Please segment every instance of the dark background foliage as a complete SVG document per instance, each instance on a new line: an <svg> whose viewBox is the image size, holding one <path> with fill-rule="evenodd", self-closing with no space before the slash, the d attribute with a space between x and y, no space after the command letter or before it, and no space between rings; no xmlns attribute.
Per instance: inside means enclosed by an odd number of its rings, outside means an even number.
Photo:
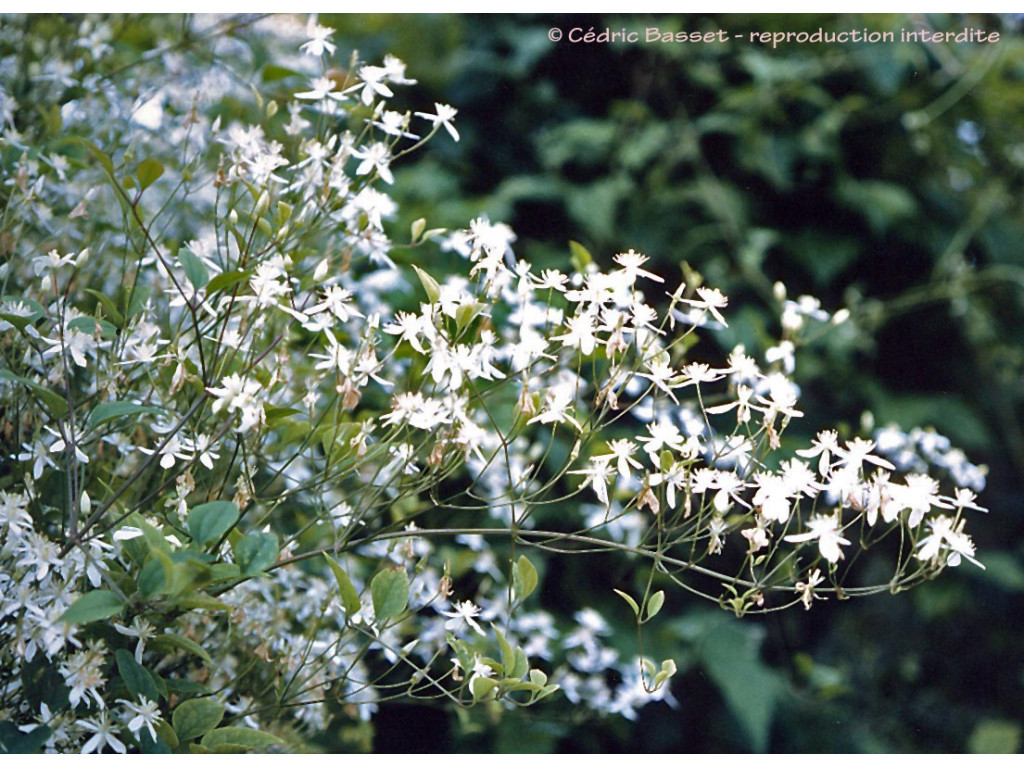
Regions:
<svg viewBox="0 0 1024 768"><path fill-rule="evenodd" d="M478 711L462 719L407 705L384 708L375 728L377 750L630 751L994 751L1019 748L1024 671L1024 627L1022 369L1024 365L1024 218L1020 193L1024 167L1024 47L1017 18L976 15L400 16L321 17L367 60L391 52L406 60L424 95L457 106L461 143L438 143L399 173L395 188L408 221L426 215L431 225L459 227L482 211L518 232L517 255L543 267L568 264L568 240L579 240L603 263L629 247L648 253L670 281L681 279L684 262L730 295L732 342L762 346L779 335L772 284L781 279L791 295L814 294L829 308L850 307L853 321L800 351L796 371L808 419L790 429L804 439L828 421L933 427L990 469L982 503L993 511L971 525L986 571L967 564L914 592L847 603L817 603L813 611L738 620L676 594L650 642L680 663L673 689L679 708L651 704L636 720L583 721L567 703L518 714ZM543 606L563 617L589 604L621 623L622 649L631 647L626 610L609 592L626 571L581 559L548 565ZM997 44L783 44L776 49L748 41L750 31L816 31L875 31L988 29L1003 35ZM666 30L728 30L745 38L722 44L555 44L548 29L643 30L650 25Z"/></svg>

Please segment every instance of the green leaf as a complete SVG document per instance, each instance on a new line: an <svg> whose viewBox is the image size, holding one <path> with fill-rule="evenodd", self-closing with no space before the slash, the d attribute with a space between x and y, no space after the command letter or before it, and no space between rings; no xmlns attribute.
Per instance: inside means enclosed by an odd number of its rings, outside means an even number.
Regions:
<svg viewBox="0 0 1024 768"><path fill-rule="evenodd" d="M68 327L72 329L76 329L89 335L93 335L99 330L101 338L111 338L117 334L117 328L107 321L87 316L76 318L68 323Z"/></svg>
<svg viewBox="0 0 1024 768"><path fill-rule="evenodd" d="M177 735L170 724L162 719L155 723L154 727L159 738L172 750L177 748L179 744Z"/></svg>
<svg viewBox="0 0 1024 768"><path fill-rule="evenodd" d="M262 71L262 79L265 84L290 77L302 77L301 73L289 68L280 65L272 64L267 64Z"/></svg>
<svg viewBox="0 0 1024 768"><path fill-rule="evenodd" d="M165 687L171 692L181 694L209 695L210 691L205 685L192 681L172 678L165 681Z"/></svg>
<svg viewBox="0 0 1024 768"><path fill-rule="evenodd" d="M177 706L172 715L172 724L180 742L185 742L206 735L215 729L222 719L225 711L224 707L221 703L209 697L186 700Z"/></svg>
<svg viewBox="0 0 1024 768"><path fill-rule="evenodd" d="M237 506L231 501L213 501L196 506L188 513L187 524L192 539L201 545L207 545L219 539L225 534L236 524L240 517L240 512Z"/></svg>
<svg viewBox="0 0 1024 768"><path fill-rule="evenodd" d="M94 143L83 138L75 137L76 140L87 148L100 163L112 180L115 176L114 167L110 156L102 150Z"/></svg>
<svg viewBox="0 0 1024 768"><path fill-rule="evenodd" d="M517 647L514 654L515 658L515 662L511 670L506 669L505 673L510 677L517 679L523 678L529 672L529 662L525 654L521 649Z"/></svg>
<svg viewBox="0 0 1024 768"><path fill-rule="evenodd" d="M60 620L69 624L76 624L87 623L111 617L121 612L125 606L125 601L111 591L102 589L92 591L83 595L65 611Z"/></svg>
<svg viewBox="0 0 1024 768"><path fill-rule="evenodd" d="M456 311L456 322L457 326L460 330L468 326L480 313L484 306L478 302L474 301L460 305Z"/></svg>
<svg viewBox="0 0 1024 768"><path fill-rule="evenodd" d="M171 648L185 650L201 658L208 663L212 663L212 658L199 644L188 638L175 634L166 633L156 636L149 641L149 644L155 648L164 649Z"/></svg>
<svg viewBox="0 0 1024 768"><path fill-rule="evenodd" d="M662 662L661 668L654 678L652 686L656 689L660 688L666 681L676 674L677 670L675 662L671 659L667 659Z"/></svg>
<svg viewBox="0 0 1024 768"><path fill-rule="evenodd" d="M147 158L138 165L135 175L138 181L140 190L144 190L150 186L162 176L164 172L164 167L159 161L149 158Z"/></svg>
<svg viewBox="0 0 1024 768"><path fill-rule="evenodd" d="M350 616L358 612L361 607L361 602L357 591L348 575L336 561L324 552L324 556L331 568L339 588L343 607L347 615Z"/></svg>
<svg viewBox="0 0 1024 768"><path fill-rule="evenodd" d="M53 732L48 726L42 725L28 732L22 732L11 720L0 721L0 754L32 754L39 753Z"/></svg>
<svg viewBox="0 0 1024 768"><path fill-rule="evenodd" d="M128 317L134 317L142 312L151 294L151 288L147 285L137 285L132 292L130 296L130 302L126 313Z"/></svg>
<svg viewBox="0 0 1024 768"><path fill-rule="evenodd" d="M0 319L9 323L22 332L28 326L46 315L45 309L36 301L27 297L16 295L2 295L0 301L14 305L20 305L29 310L27 314L23 314L7 312L0 312Z"/></svg>
<svg viewBox="0 0 1024 768"><path fill-rule="evenodd" d="M234 580L242 577L242 570L240 565L232 563L215 563L208 566L209 574L209 578L212 582Z"/></svg>
<svg viewBox="0 0 1024 768"><path fill-rule="evenodd" d="M274 427L285 421L291 416L298 414L305 413L305 411L295 408L278 406L264 405L264 410L267 426Z"/></svg>
<svg viewBox="0 0 1024 768"><path fill-rule="evenodd" d="M152 701L157 701L160 696L159 690L151 673L137 662L132 654L123 649L119 649L114 652L119 674L122 680L133 698L137 699L142 696Z"/></svg>
<svg viewBox="0 0 1024 768"><path fill-rule="evenodd" d="M517 599L521 602L525 600L536 588L538 584L538 574L534 565L524 556L520 556L513 568L513 581Z"/></svg>
<svg viewBox="0 0 1024 768"><path fill-rule="evenodd" d="M497 626L492 625L492 629L497 638L501 654L501 663L503 668L502 672L507 676L515 665L515 652L502 633L498 630Z"/></svg>
<svg viewBox="0 0 1024 768"><path fill-rule="evenodd" d="M570 241L569 243L571 258L571 263L576 272L585 273L587 266L594 261L589 251L583 245L576 241Z"/></svg>
<svg viewBox="0 0 1024 768"><path fill-rule="evenodd" d="M247 750L261 750L273 745L282 743L281 739L271 734L253 729L242 727L224 727L211 731L201 740L201 744L208 749L214 749L221 746L234 745L242 747Z"/></svg>
<svg viewBox="0 0 1024 768"><path fill-rule="evenodd" d="M98 404L92 411L87 420L88 427L93 428L123 416L141 413L161 413L162 409L152 406L147 406L134 403L113 401Z"/></svg>
<svg viewBox="0 0 1024 768"><path fill-rule="evenodd" d="M165 571L164 562L158 557L155 552L143 565L136 580L136 587L140 595L145 598L150 598L162 593L165 589L168 582L168 575Z"/></svg>
<svg viewBox="0 0 1024 768"><path fill-rule="evenodd" d="M230 610L230 606L223 602L204 594L190 594L177 597L174 601L174 605L183 610L201 610L215 612L225 612Z"/></svg>
<svg viewBox="0 0 1024 768"><path fill-rule="evenodd" d="M640 607L633 598L624 592L614 588L613 591L625 600L638 618L640 614Z"/></svg>
<svg viewBox="0 0 1024 768"><path fill-rule="evenodd" d="M67 411L67 401L55 392L27 378L16 375L5 369L0 369L0 378L19 383L31 390L57 418L63 418Z"/></svg>
<svg viewBox="0 0 1024 768"><path fill-rule="evenodd" d="M486 677L478 676L471 679L470 686L474 701L478 701L492 695L498 686L498 681Z"/></svg>
<svg viewBox="0 0 1024 768"><path fill-rule="evenodd" d="M1024 569L1018 557L1009 552L1001 551L985 552L984 559L985 570L970 571L971 575L976 578L988 581L1008 592L1024 592Z"/></svg>
<svg viewBox="0 0 1024 768"><path fill-rule="evenodd" d="M647 605L647 612L646 621L650 620L659 613L664 604L665 599L665 595L662 589L650 596Z"/></svg>
<svg viewBox="0 0 1024 768"><path fill-rule="evenodd" d="M439 300L440 294L440 288L437 281L418 266L412 265L427 295L429 301L432 305Z"/></svg>
<svg viewBox="0 0 1024 768"><path fill-rule="evenodd" d="M223 290L247 279L251 276L251 272L235 270L222 272L214 276L207 285L207 295L211 295L219 291Z"/></svg>
<svg viewBox="0 0 1024 768"><path fill-rule="evenodd" d="M380 572L372 579L370 587L375 615L378 621L386 620L402 613L407 606L409 593L409 582L408 577L404 570L385 570Z"/></svg>
<svg viewBox="0 0 1024 768"><path fill-rule="evenodd" d="M187 248L180 248L177 254L177 258L190 282L197 291L202 288L210 282L209 273L206 266L200 258Z"/></svg>
<svg viewBox="0 0 1024 768"><path fill-rule="evenodd" d="M1010 754L1015 753L1019 750L1021 741L1021 725L1015 722L1003 720L986 719L980 722L974 730L969 739L967 747L968 752L974 754Z"/></svg>
<svg viewBox="0 0 1024 768"><path fill-rule="evenodd" d="M85 292L93 296L98 300L105 310L107 314L116 325L120 327L124 325L124 318L111 298L102 292L87 288L86 287Z"/></svg>
<svg viewBox="0 0 1024 768"><path fill-rule="evenodd" d="M33 322L33 317L14 314L6 312L0 312L0 321L5 321L20 331L22 331Z"/></svg>
<svg viewBox="0 0 1024 768"><path fill-rule="evenodd" d="M234 550L236 563L240 566L243 575L251 575L262 572L275 563L280 549L278 538L275 534L267 532L256 532L245 535L235 546Z"/></svg>
<svg viewBox="0 0 1024 768"><path fill-rule="evenodd" d="M723 695L727 705L740 725L754 751L763 752L767 749L772 719L783 686L778 677L760 658L758 645L752 630L729 617L708 618L699 652L701 664Z"/></svg>

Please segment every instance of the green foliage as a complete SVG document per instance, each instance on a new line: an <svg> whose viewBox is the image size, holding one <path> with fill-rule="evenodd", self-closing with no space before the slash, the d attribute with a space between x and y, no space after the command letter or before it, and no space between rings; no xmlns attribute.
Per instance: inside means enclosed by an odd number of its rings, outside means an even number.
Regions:
<svg viewBox="0 0 1024 768"><path fill-rule="evenodd" d="M152 701L156 701L161 694L153 674L139 664L132 655L123 649L118 649L115 653L115 657L119 675L133 698L137 699L142 696Z"/></svg>
<svg viewBox="0 0 1024 768"><path fill-rule="evenodd" d="M177 254L177 258L193 287L197 290L204 288L210 283L210 277L207 269L200 258L187 248L180 248Z"/></svg>
<svg viewBox="0 0 1024 768"><path fill-rule="evenodd" d="M968 742L968 751L973 754L1010 754L1019 752L1021 742L1021 727L1019 723L999 720L984 720L975 728Z"/></svg>
<svg viewBox="0 0 1024 768"><path fill-rule="evenodd" d="M229 748L236 746L242 748L241 751L265 751L268 747L282 743L281 739L271 734L244 727L224 727L213 730L206 734L201 741L202 746L212 751L234 751Z"/></svg>
<svg viewBox="0 0 1024 768"><path fill-rule="evenodd" d="M342 605L348 615L352 615L359 611L361 604L359 595L350 578L337 562L325 552L324 556L328 563L334 576L339 589Z"/></svg>
<svg viewBox="0 0 1024 768"><path fill-rule="evenodd" d="M70 624L84 624L111 617L120 613L125 607L125 600L109 590L97 589L83 595L64 612L60 620Z"/></svg>
<svg viewBox="0 0 1024 768"><path fill-rule="evenodd" d="M272 566L277 559L280 549L277 535L269 532L254 532L244 536L234 545L235 558L243 576L250 576L261 572Z"/></svg>
<svg viewBox="0 0 1024 768"><path fill-rule="evenodd" d="M204 546L210 544L224 536L239 520L240 512L237 506L233 502L227 501L214 501L198 505L192 508L189 513L187 522L189 531L192 538L197 544Z"/></svg>
<svg viewBox="0 0 1024 768"><path fill-rule="evenodd" d="M691 616L680 628L694 646L698 662L719 688L733 716L739 724L753 750L759 752L767 751L773 718L777 703L784 690L783 683L778 674L760 659L760 641L756 634L733 620L716 614Z"/></svg>
<svg viewBox="0 0 1024 768"><path fill-rule="evenodd" d="M173 710L172 721L173 727L180 742L188 742L208 734L214 730L223 718L225 710L223 704L209 697L185 700Z"/></svg>
<svg viewBox="0 0 1024 768"><path fill-rule="evenodd" d="M132 403L111 401L99 404L91 411L87 422L90 427L94 428L124 416L145 413L161 413L159 408Z"/></svg>
<svg viewBox="0 0 1024 768"><path fill-rule="evenodd" d="M370 586L375 618L382 622L400 615L406 608L409 597L409 579L404 570L392 570L388 569L379 572L371 581Z"/></svg>
<svg viewBox="0 0 1024 768"><path fill-rule="evenodd" d="M521 603L534 592L537 587L539 579L537 569L525 555L520 557L513 566L513 586L516 596L517 601Z"/></svg>
<svg viewBox="0 0 1024 768"><path fill-rule="evenodd" d="M50 728L44 725L27 732L23 732L12 722L4 719L0 724L0 753L11 754L37 754L41 752L46 742L50 737L52 732Z"/></svg>

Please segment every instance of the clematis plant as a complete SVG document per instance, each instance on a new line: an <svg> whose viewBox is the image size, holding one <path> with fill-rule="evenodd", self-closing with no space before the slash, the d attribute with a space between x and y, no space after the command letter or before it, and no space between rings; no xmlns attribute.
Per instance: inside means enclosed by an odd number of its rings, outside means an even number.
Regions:
<svg viewBox="0 0 1024 768"><path fill-rule="evenodd" d="M455 708L493 700L509 707L532 705L559 692L598 711L632 717L649 700L669 700L674 663L619 657L602 616L587 609L561 630L535 594L546 559L615 551L644 574L644 592L618 591L642 628L662 610L668 589L697 593L740 615L912 587L965 559L980 565L966 527L985 474L932 432L884 430L870 438L826 430L808 445L784 435L804 415L792 375L796 353L810 336L845 319L808 297L779 298L781 337L768 351L713 346L728 321L729 299L691 269L683 285L632 249L595 258L575 242L565 268L536 270L516 252L513 230L482 215L454 233L416 221L406 235L394 232L393 165L442 131L457 142L454 107L415 112L399 94L411 81L398 58L336 66L329 27L272 16L246 29L266 51L300 68L280 102L259 98L249 122L230 111L228 102L252 103L252 90L231 77L242 27L233 20L193 21L195 34L215 51L213 67L192 67L172 46L123 69L109 24L84 18L75 22L71 58L40 58L41 76L15 91L16 63L0 58L0 160L4 168L0 327L3 469L0 481L0 742L6 750L207 752L291 748L337 719L366 723L383 699L441 698ZM891 576L873 586L854 578L853 554L867 548L890 558ZM37 140L19 107L29 103L56 105L62 129ZM444 251L462 265L453 274L422 266ZM20 28L5 25L0 43L18 47ZM53 103L43 89L55 81L70 89ZM130 83L159 83L141 102ZM628 682L612 687L604 672L614 666Z"/></svg>

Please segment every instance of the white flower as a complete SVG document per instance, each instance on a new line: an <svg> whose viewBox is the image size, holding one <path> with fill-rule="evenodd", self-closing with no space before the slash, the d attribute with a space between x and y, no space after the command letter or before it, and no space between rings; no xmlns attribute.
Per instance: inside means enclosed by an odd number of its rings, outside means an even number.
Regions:
<svg viewBox="0 0 1024 768"><path fill-rule="evenodd" d="M762 411L760 407L752 405L750 401L754 391L749 387L741 384L736 387L736 400L724 405L705 408L708 414L722 414L737 408L736 420L738 424L747 424L750 420L752 410Z"/></svg>
<svg viewBox="0 0 1024 768"><path fill-rule="evenodd" d="M795 590L799 596L804 606L805 610L810 610L813 598L823 600L827 598L815 594L814 589L825 580L819 568L809 573L806 582L802 581L795 584Z"/></svg>
<svg viewBox="0 0 1024 768"><path fill-rule="evenodd" d="M766 350L765 359L767 363L782 362L783 371L787 374L792 374L795 369L795 346L793 342L789 340L783 340L777 345Z"/></svg>
<svg viewBox="0 0 1024 768"><path fill-rule="evenodd" d="M542 411L536 416L529 420L528 424L539 423L545 424L569 422L579 431L583 429L580 423L569 413L569 409L573 406L575 398L572 390L564 386L558 386L548 390Z"/></svg>
<svg viewBox="0 0 1024 768"><path fill-rule="evenodd" d="M120 634L138 639L135 649L134 655L137 662L141 664L146 641L157 636L157 632L150 622L140 616L136 616L133 620L132 626L130 627L114 622L114 628ZM135 537L120 537L123 538L133 538Z"/></svg>
<svg viewBox="0 0 1024 768"><path fill-rule="evenodd" d="M651 457L652 461L656 461L659 451L664 447L680 452L685 451L684 438L678 427L664 418L646 425L651 437L641 436L637 438L639 442L646 443L643 448Z"/></svg>
<svg viewBox="0 0 1024 768"><path fill-rule="evenodd" d="M555 290L561 292L565 292L565 287L569 280L568 276L558 270L552 269L542 270L540 278L534 277L535 286L542 290Z"/></svg>
<svg viewBox="0 0 1024 768"><path fill-rule="evenodd" d="M719 310L725 308L728 304L728 299L719 289L703 287L699 287L696 291L700 298L695 300L693 299L682 299L681 301L691 305L697 309L710 312L714 318L728 328L728 324Z"/></svg>
<svg viewBox="0 0 1024 768"><path fill-rule="evenodd" d="M314 17L311 18L307 27L307 35L310 39L300 46L300 50L309 55L318 57L326 53L331 56L335 51L337 47L328 40L334 32L333 28L322 26L317 23Z"/></svg>
<svg viewBox="0 0 1024 768"><path fill-rule="evenodd" d="M822 477L828 476L831 466L831 454L838 454L840 450L838 444L838 433L834 430L819 432L810 449L797 449L796 454L804 458L812 458L819 455L818 470Z"/></svg>
<svg viewBox="0 0 1024 768"><path fill-rule="evenodd" d="M952 503L957 510L967 508L987 513L987 509L979 506L974 503L977 497L973 491L965 488L957 488L953 497L946 500Z"/></svg>
<svg viewBox="0 0 1024 768"><path fill-rule="evenodd" d="M356 171L356 175L365 175L375 170L384 182L394 184L394 178L389 168L391 157L390 151L386 144L378 141L366 147L352 150L352 156L362 160Z"/></svg>
<svg viewBox="0 0 1024 768"><path fill-rule="evenodd" d="M76 707L84 700L88 707L90 703L85 695L90 695L101 710L105 708L105 703L98 689L105 685L106 679L103 673L103 667L105 663L103 641L94 641L89 643L86 649L76 652L60 665L59 670L69 689L68 697L72 707Z"/></svg>
<svg viewBox="0 0 1024 768"><path fill-rule="evenodd" d="M932 532L918 543L919 551L916 558L926 561L931 560L936 562L943 551L948 551L947 563L951 566L958 566L962 556L984 570L984 565L975 559L975 545L969 536L963 533L964 521L954 524L954 519L947 516L941 516L928 522Z"/></svg>
<svg viewBox="0 0 1024 768"><path fill-rule="evenodd" d="M57 250L51 250L47 255L35 257L33 260L33 268L36 275L41 276L48 272L55 272L61 267L67 265L75 266L77 264L74 254L67 254L62 256Z"/></svg>
<svg viewBox="0 0 1024 768"><path fill-rule="evenodd" d="M418 82L414 79L407 78L405 74L406 70L406 64L401 60L391 54L386 54L384 58L383 67L386 74L386 78L392 83L404 85L412 85Z"/></svg>
<svg viewBox="0 0 1024 768"><path fill-rule="evenodd" d="M401 336L397 342L407 341L420 354L426 352L420 342L419 337L426 334L428 326L432 331L433 327L428 319L414 313L399 311L396 315L395 320L385 325L382 330L388 334Z"/></svg>
<svg viewBox="0 0 1024 768"><path fill-rule="evenodd" d="M679 403L672 390L682 385L683 377L678 374L664 358L646 362L648 373L638 372L636 375L647 379L659 389L665 392L674 402Z"/></svg>
<svg viewBox="0 0 1024 768"><path fill-rule="evenodd" d="M608 446L612 453L612 457L617 460L617 467L618 473L628 480L631 476L630 467L638 469L642 469L640 462L632 458L637 449L636 444L626 438L611 440Z"/></svg>
<svg viewBox="0 0 1024 768"><path fill-rule="evenodd" d="M328 98L338 101L344 100L347 97L341 93L335 92L337 85L335 81L328 77L314 77L311 81L309 91L294 93L295 98L304 100L321 101Z"/></svg>
<svg viewBox="0 0 1024 768"><path fill-rule="evenodd" d="M408 131L409 116L408 113L402 113L391 110L384 110L377 121L371 121L372 125L376 126L382 130L388 135L402 137L414 140L419 138L419 136Z"/></svg>
<svg viewBox="0 0 1024 768"><path fill-rule="evenodd" d="M821 556L831 563L835 563L844 557L840 547L852 543L840 535L840 523L836 516L816 515L808 521L809 532L801 534L786 536L785 541L792 543L801 543L817 539Z"/></svg>
<svg viewBox="0 0 1024 768"><path fill-rule="evenodd" d="M660 283L664 283L664 279L656 274L645 270L640 267L649 260L648 256L636 252L631 248L628 252L616 254L612 259L624 268L622 271L625 275L629 283L633 284L638 276L647 278Z"/></svg>
<svg viewBox="0 0 1024 768"><path fill-rule="evenodd" d="M101 753L107 745L116 752L122 754L126 753L126 746L115 734L115 726L109 720L106 712L101 712L99 718L87 718L76 721L76 725L93 734L82 747L81 754Z"/></svg>
<svg viewBox="0 0 1024 768"><path fill-rule="evenodd" d="M158 702L148 700L145 696L140 696L140 703L136 704L119 698L118 702L124 705L133 718L127 722L128 729L137 737L143 727L147 729L153 741L156 742L155 724L161 720Z"/></svg>
<svg viewBox="0 0 1024 768"><path fill-rule="evenodd" d="M453 139L458 142L460 137L457 131L451 123L458 111L449 105L435 102L435 106L436 114L432 114L416 112L416 116L423 118L432 122L434 126L442 125Z"/></svg>
<svg viewBox="0 0 1024 768"><path fill-rule="evenodd" d="M567 333L551 337L551 341L562 341L564 347L573 348L578 348L582 354L589 355L593 353L597 340L594 333L595 327L595 317L587 311L571 318L566 321Z"/></svg>
<svg viewBox="0 0 1024 768"><path fill-rule="evenodd" d="M697 385L716 381L722 378L726 372L711 368L708 364L700 362L695 362L687 365L682 369L682 381L681 386Z"/></svg>
<svg viewBox="0 0 1024 768"><path fill-rule="evenodd" d="M216 398L212 408L214 414L226 409L230 414L240 410L242 416L240 425L236 431L245 431L265 422L265 413L262 401L259 396L263 391L263 387L259 381L244 378L237 374L231 374L222 380L222 386L218 388L208 388L207 392Z"/></svg>
<svg viewBox="0 0 1024 768"><path fill-rule="evenodd" d="M569 473L585 475L585 480L580 486L581 490L589 485L593 488L599 500L605 505L609 505L608 483L614 476L614 472L611 466L612 455L591 457L589 467L582 470L574 470Z"/></svg>
<svg viewBox="0 0 1024 768"><path fill-rule="evenodd" d="M382 67L366 65L360 68L357 74L364 84L355 86L348 91L362 89L361 100L366 105L370 105L378 94L386 98L393 96L393 92L388 88L384 81L388 78L389 71Z"/></svg>
<svg viewBox="0 0 1024 768"><path fill-rule="evenodd" d="M876 443L858 437L846 443L846 448L834 448L835 452L840 456L840 463L855 470L860 470L865 461L888 470L896 469L891 463L872 454Z"/></svg>
<svg viewBox="0 0 1024 768"><path fill-rule="evenodd" d="M443 615L450 617L445 624L445 629L449 631L455 632L465 624L482 636L486 634L475 620L480 614L482 609L469 600L465 600L453 603L454 611L441 611Z"/></svg>

